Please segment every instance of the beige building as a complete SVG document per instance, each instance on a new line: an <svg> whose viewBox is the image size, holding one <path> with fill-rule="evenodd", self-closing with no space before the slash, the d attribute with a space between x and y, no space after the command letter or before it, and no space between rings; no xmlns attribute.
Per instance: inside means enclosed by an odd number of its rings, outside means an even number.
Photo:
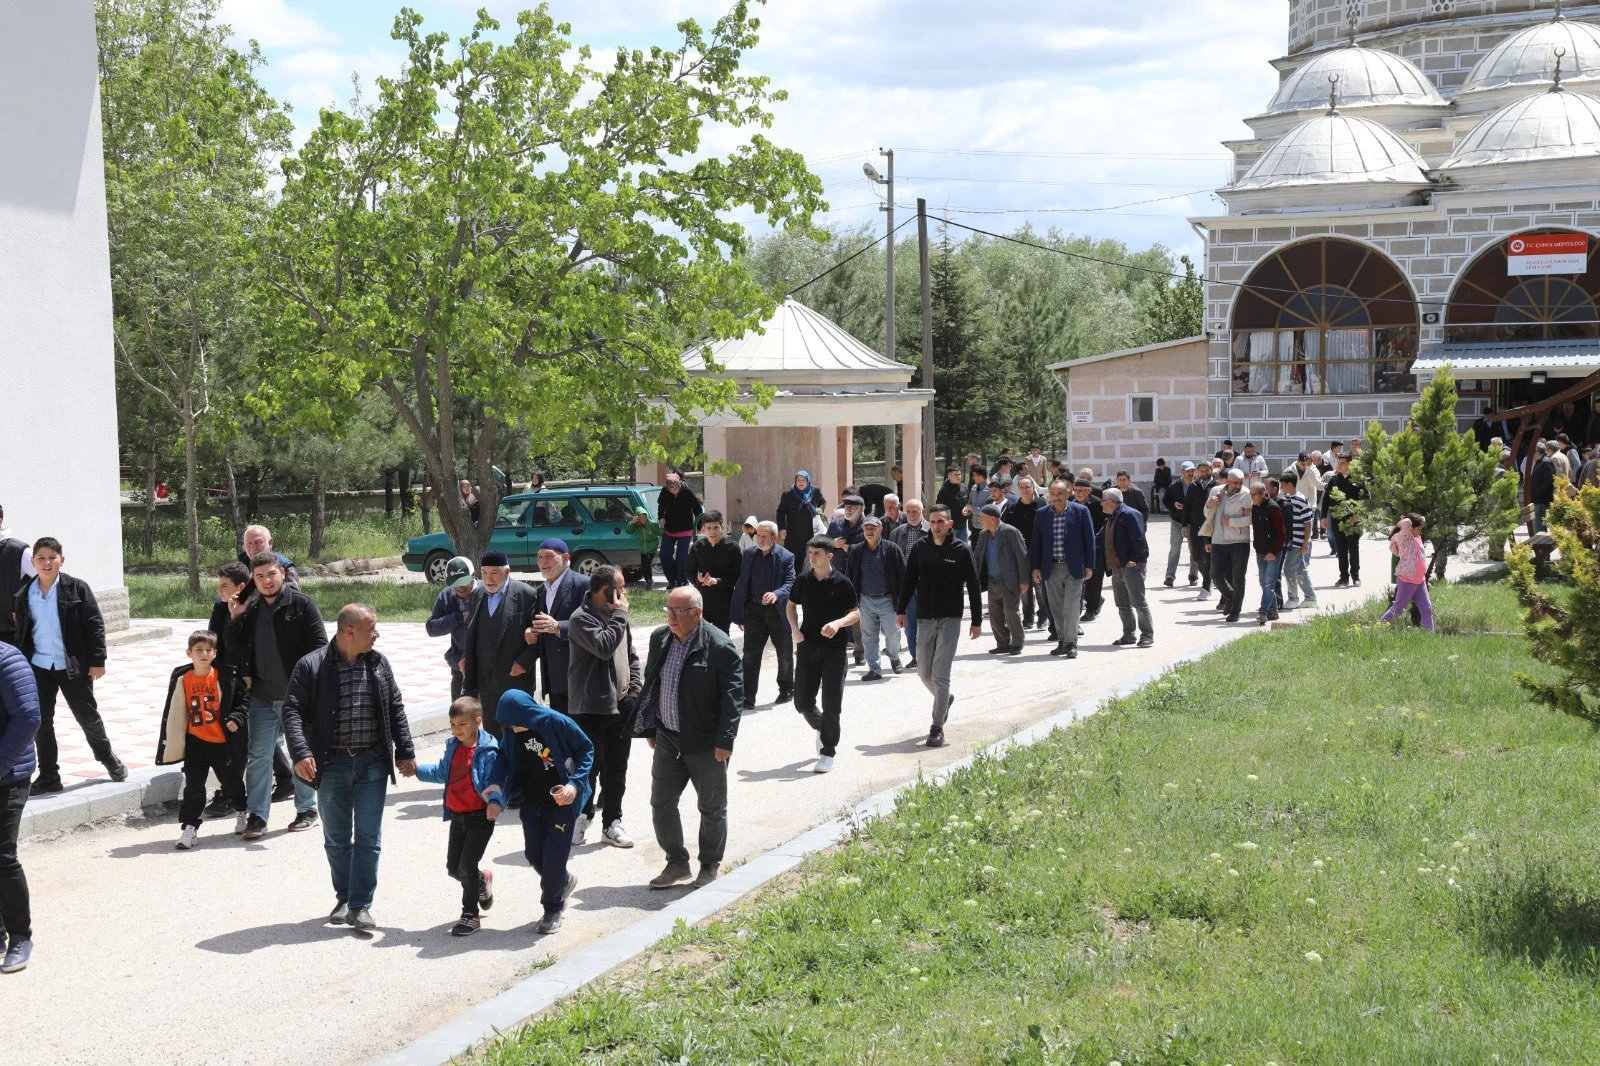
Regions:
<svg viewBox="0 0 1600 1066"><path fill-rule="evenodd" d="M1194 337L1053 364L1048 368L1058 376L1067 391L1068 457L1074 467L1093 466L1098 476L1109 476L1125 469L1139 485L1149 484L1157 458L1165 458L1169 467L1176 471L1183 460L1214 453L1215 445L1209 446L1207 338Z"/></svg>

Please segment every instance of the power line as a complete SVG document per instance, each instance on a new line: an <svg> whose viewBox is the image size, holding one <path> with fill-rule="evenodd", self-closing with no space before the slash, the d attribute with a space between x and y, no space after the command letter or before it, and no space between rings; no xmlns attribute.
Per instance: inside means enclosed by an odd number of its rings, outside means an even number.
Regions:
<svg viewBox="0 0 1600 1066"><path fill-rule="evenodd" d="M1093 213L1121 213L1125 208L1210 194L1213 190L1207 188L1188 192L1100 207L1053 207L997 208L959 207L942 204L942 210L965 214L1015 214L1060 213L1086 214ZM897 202L896 206L914 210L914 205ZM1151 217L1173 217L1165 214L1152 214Z"/></svg>
<svg viewBox="0 0 1600 1066"><path fill-rule="evenodd" d="M1094 152L1035 152L977 148L966 149L901 148L896 151L906 154L955 155L1056 159L1101 158L1110 159L1179 160L1223 161L1231 157L1222 155L1178 153Z"/></svg>
<svg viewBox="0 0 1600 1066"><path fill-rule="evenodd" d="M786 297L791 296L844 266L858 257L873 249L907 225L916 220L916 216L912 215L897 226L895 230L884 234L827 269L811 278L787 292Z"/></svg>
<svg viewBox="0 0 1600 1066"><path fill-rule="evenodd" d="M1139 189L1168 189L1181 188L1189 183L1152 183L1093 181L1071 181L1024 179L985 178L980 177L905 175L897 180L908 181L922 181L934 183L960 183L1070 187L1105 187Z"/></svg>

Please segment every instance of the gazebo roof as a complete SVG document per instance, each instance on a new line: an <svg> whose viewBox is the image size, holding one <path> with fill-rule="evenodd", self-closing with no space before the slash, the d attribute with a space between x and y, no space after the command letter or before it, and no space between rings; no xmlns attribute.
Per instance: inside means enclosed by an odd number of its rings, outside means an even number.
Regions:
<svg viewBox="0 0 1600 1066"><path fill-rule="evenodd" d="M786 298L772 317L763 323L760 331L751 331L738 338L711 343L711 356L724 375L739 379L757 379L774 383L828 385L874 385L900 390L909 383L913 368L874 351L836 324L795 300ZM683 366L693 374L708 374L704 345L696 345L683 353Z"/></svg>

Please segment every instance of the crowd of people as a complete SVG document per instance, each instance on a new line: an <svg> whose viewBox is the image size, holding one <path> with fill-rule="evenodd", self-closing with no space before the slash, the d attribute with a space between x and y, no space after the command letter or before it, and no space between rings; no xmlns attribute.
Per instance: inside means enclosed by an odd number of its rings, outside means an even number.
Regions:
<svg viewBox="0 0 1600 1066"><path fill-rule="evenodd" d="M1147 595L1151 513L1169 516L1164 586L1173 589L1180 575L1230 623L1250 611L1258 625L1318 602L1306 565L1319 539L1339 561L1338 587L1361 584L1358 519L1332 501L1362 498L1349 466L1361 442L1303 454L1275 476L1252 444L1183 463L1144 491L1123 471L1105 479L1029 448L1027 456L949 466L933 503L902 497L903 485L848 487L833 511L802 469L767 520L746 518L736 541L723 514L705 508L677 473L668 478L655 519L667 588L667 624L650 634L642 659L630 625L627 583L620 567L574 572L566 543L553 537L538 545L539 584L514 579L504 552L453 558L425 629L448 642L443 656L451 677L450 732L437 761L419 760L396 675L380 651L377 611L357 602L339 611L330 640L322 615L263 526L249 528L241 557L217 569L217 602L207 628L193 632L168 687L155 761L184 767L177 849L196 847L206 815L232 819L233 833L252 841L266 835L274 800L294 801L288 832L321 827L335 901L328 922L372 930L385 795L401 774L444 786L446 872L462 889L455 936L473 934L494 902L493 873L480 865L503 810L517 810L527 861L541 875L540 932L555 932L577 880L568 861L593 830L610 847L635 846L622 817L633 741L651 748L651 827L667 863L649 887L704 886L718 878L727 843L728 769L743 712L755 708L767 646L776 658L776 704L792 703L815 738L815 773L831 772L840 751L842 702L852 657L867 684L912 669L930 695L927 747L943 746L956 650L990 626L993 656L1023 655L1030 631L1047 631L1048 654L1071 659L1103 609L1107 574L1118 623L1108 644L1151 648L1157 640ZM15 846L26 798L61 790L53 709L59 692L113 781L128 775L109 743L92 695L106 659L104 624L89 586L63 572L63 545L48 536L25 545L0 527L0 595L14 606L0 627L0 907L7 973L26 967L32 948L27 887ZM1398 593L1386 621L1415 606L1431 629L1422 515L1407 516L1391 534ZM679 805L692 785L701 821L695 853L685 843ZM1257 563L1255 596L1246 588L1252 549Z"/></svg>

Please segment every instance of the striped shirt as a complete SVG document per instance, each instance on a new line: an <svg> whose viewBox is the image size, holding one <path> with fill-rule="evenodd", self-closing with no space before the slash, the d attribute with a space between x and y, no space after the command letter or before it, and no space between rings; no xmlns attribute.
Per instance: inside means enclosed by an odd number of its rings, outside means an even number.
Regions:
<svg viewBox="0 0 1600 1066"><path fill-rule="evenodd" d="M659 708L659 718L661 726L671 732L676 733L680 731L680 718L678 708L678 689L681 672L689 647L689 640L681 640L669 632L666 655L660 675ZM696 634L691 633L690 640Z"/></svg>
<svg viewBox="0 0 1600 1066"><path fill-rule="evenodd" d="M1308 500L1297 492L1285 496L1289 506L1287 517L1290 526L1287 547L1293 549L1303 549L1306 543L1307 525L1312 519L1312 510Z"/></svg>

